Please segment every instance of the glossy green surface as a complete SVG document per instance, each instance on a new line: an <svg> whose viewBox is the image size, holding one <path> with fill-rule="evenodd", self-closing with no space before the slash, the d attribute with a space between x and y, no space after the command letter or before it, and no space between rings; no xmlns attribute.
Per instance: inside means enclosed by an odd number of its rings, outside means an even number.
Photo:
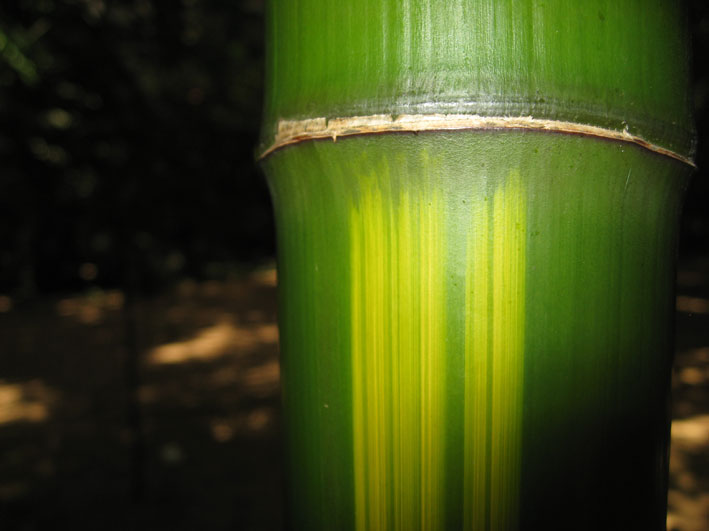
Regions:
<svg viewBox="0 0 709 531"><path fill-rule="evenodd" d="M465 113L493 116L529 116L595 125L629 132L685 156L693 156L691 105L688 83L687 40L682 2L671 0L273 0L269 3L266 111L261 150L271 144L277 120L378 114Z"/></svg>
<svg viewBox="0 0 709 531"><path fill-rule="evenodd" d="M565 134L488 130L412 134L398 133L305 142L275 151L264 162L274 202L278 235L282 372L289 469L288 523L295 529L360 530L664 529L666 506L669 371L671 360L674 263L678 214L689 167L633 145ZM269 3L266 108L261 150L272 144L278 121L375 115L468 113L489 116L531 116L627 131L688 158L693 155L684 13L681 2L658 0L273 0Z"/></svg>
<svg viewBox="0 0 709 531"><path fill-rule="evenodd" d="M669 383L677 217L689 170L680 163L634 146L578 136L518 131L491 131L384 135L309 142L277 151L264 162L276 213L278 245L282 374L288 453L288 521L293 529L665 529Z"/></svg>

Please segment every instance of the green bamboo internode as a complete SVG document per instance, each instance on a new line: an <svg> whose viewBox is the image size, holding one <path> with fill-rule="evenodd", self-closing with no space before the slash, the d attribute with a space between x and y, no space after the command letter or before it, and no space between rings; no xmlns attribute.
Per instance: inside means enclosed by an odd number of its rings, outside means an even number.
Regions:
<svg viewBox="0 0 709 531"><path fill-rule="evenodd" d="M693 156L683 14L674 2L649 1L349 1L283 0L270 2L267 104L261 153L274 204L278 243L281 352L288 485L287 522L292 529L382 530L665 529L667 479L668 409L677 224Z"/></svg>

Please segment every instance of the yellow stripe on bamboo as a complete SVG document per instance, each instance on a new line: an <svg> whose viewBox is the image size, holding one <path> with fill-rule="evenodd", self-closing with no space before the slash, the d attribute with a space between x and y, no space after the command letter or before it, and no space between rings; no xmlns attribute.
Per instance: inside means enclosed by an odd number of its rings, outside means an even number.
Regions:
<svg viewBox="0 0 709 531"><path fill-rule="evenodd" d="M519 171L515 169L494 192L491 209L488 201L482 200L474 207L467 246L466 299L464 441L464 523L466 529L514 529L517 523L521 458L523 372L524 362L524 330L526 209L523 185Z"/></svg>
<svg viewBox="0 0 709 531"><path fill-rule="evenodd" d="M430 191L430 197L410 197L406 191L392 204L385 202L380 189L365 178L358 201L350 213L351 237L351 279L353 407L355 529L441 530L444 524L445 350L445 313L442 228L440 202L436 191Z"/></svg>

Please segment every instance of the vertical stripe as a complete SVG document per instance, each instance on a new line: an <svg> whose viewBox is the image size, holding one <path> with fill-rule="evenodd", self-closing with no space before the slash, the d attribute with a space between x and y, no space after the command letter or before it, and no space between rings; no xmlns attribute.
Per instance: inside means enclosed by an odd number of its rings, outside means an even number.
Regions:
<svg viewBox="0 0 709 531"><path fill-rule="evenodd" d="M464 491L469 494L464 499L464 521L466 529L484 529L486 518L487 464L488 342L489 254L489 245L488 220L489 216L488 203L482 200L473 213L473 220L467 247L468 258L466 270L465 347L465 373L466 377L464 413L465 417L464 456Z"/></svg>
<svg viewBox="0 0 709 531"><path fill-rule="evenodd" d="M351 211L351 281L354 469L356 529L412 529L435 530L443 527L445 413L444 409L445 351L444 248L440 200L435 191L411 197L404 191L394 203L384 202L380 188L364 184L358 203Z"/></svg>
<svg viewBox="0 0 709 531"><path fill-rule="evenodd" d="M359 331L351 336L352 345L353 403L352 411L354 426L360 426L363 428L353 431L354 488L355 506L355 526L357 530L366 529L366 486L365 450L366 438L364 429L365 405L363 354L363 332L364 326L362 321L363 311L361 297L352 297L351 301L352 307L351 317L353 331ZM351 232L351 248L352 264L359 264L362 259L362 230ZM361 270L353 267L351 281L353 293L362 293L362 277ZM357 219L353 214L351 221L353 227L358 226Z"/></svg>
<svg viewBox="0 0 709 531"><path fill-rule="evenodd" d="M480 201L474 211L467 246L466 291L464 473L464 521L466 529L513 529L517 524L521 459L523 366L524 360L524 328L526 213L523 189L519 172L514 170L494 192L491 213L486 200Z"/></svg>
<svg viewBox="0 0 709 531"><path fill-rule="evenodd" d="M521 447L523 366L524 356L525 207L519 170L512 172L503 186L495 192L493 220L493 265L492 386L491 392L492 412L491 424L490 525L492 529L513 529L517 522Z"/></svg>

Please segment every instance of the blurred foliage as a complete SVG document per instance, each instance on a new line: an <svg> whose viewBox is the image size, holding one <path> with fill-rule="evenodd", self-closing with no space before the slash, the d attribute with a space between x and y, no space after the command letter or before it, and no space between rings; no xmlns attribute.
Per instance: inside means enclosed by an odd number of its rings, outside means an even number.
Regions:
<svg viewBox="0 0 709 531"><path fill-rule="evenodd" d="M218 277L235 264L256 261L273 253L272 223L267 188L253 161L261 113L263 45L263 0L17 0L0 6L0 291L23 298L39 292L125 284L127 277L144 289L157 288L179 276Z"/></svg>
<svg viewBox="0 0 709 531"><path fill-rule="evenodd" d="M23 299L39 292L133 285L145 290L158 289L180 277L219 278L240 265L254 263L273 254L273 227L267 190L253 160L261 114L264 0L17 0L0 4L0 293ZM689 190L682 229L682 251L706 251L709 241L706 110L709 97L709 81L704 63L709 42L709 5L703 0L689 2L695 60L694 86L699 136L698 171Z"/></svg>

